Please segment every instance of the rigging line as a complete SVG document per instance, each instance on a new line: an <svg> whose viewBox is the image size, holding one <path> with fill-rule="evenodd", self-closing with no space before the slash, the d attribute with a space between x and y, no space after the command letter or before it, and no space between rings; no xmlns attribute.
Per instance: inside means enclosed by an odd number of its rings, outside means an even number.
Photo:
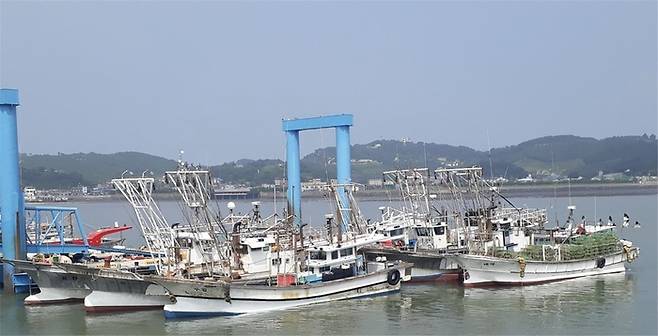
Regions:
<svg viewBox="0 0 658 336"><path fill-rule="evenodd" d="M494 178L493 165L491 148L489 132L488 127L486 131L488 146L489 159L490 167L490 176L493 181Z"/></svg>
<svg viewBox="0 0 658 336"><path fill-rule="evenodd" d="M553 184L553 189L554 193L553 198L551 204L551 208L555 208L557 195L557 180L555 180ZM552 146L552 143L551 145L551 173L555 173L554 153ZM557 217L557 212L556 215Z"/></svg>
<svg viewBox="0 0 658 336"><path fill-rule="evenodd" d="M282 150L284 154L280 157L283 157L283 164L281 168L281 181L285 181L286 187L287 189L289 183L287 174L288 172L288 155L287 150L288 146L285 146L286 149ZM289 209L289 205L292 200L288 200L288 193L286 189L285 193L286 197L286 201L283 206L281 213L283 214L282 218L286 218L291 215L287 212L291 209ZM283 141L286 143L288 139L282 134ZM276 195L276 180L274 186L274 192ZM281 183L281 190L283 187L283 183ZM301 168L301 162L300 165ZM275 211L276 214L276 208Z"/></svg>
<svg viewBox="0 0 658 336"><path fill-rule="evenodd" d="M388 199L389 207L393 206L392 205L392 199L391 194L389 189L387 188L386 187L385 182L386 184L386 179L387 178L383 177L383 183L382 187L384 188L385 192L386 195Z"/></svg>
<svg viewBox="0 0 658 336"><path fill-rule="evenodd" d="M324 134L326 130L321 130L320 135L321 145L323 157L323 162L325 171L325 175L326 181L329 181L328 170L327 154L326 153L327 149L324 144Z"/></svg>

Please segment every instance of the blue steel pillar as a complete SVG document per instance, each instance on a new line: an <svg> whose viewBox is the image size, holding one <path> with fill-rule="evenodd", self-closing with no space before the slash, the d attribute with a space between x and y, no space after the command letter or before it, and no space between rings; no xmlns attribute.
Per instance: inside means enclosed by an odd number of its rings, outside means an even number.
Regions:
<svg viewBox="0 0 658 336"><path fill-rule="evenodd" d="M339 126L335 128L336 136L336 154L337 176L337 183L339 184L338 191L341 202L346 207L341 213L343 229L344 233L349 226L350 214L348 199L347 198L344 185L351 183L351 162L349 126Z"/></svg>
<svg viewBox="0 0 658 336"><path fill-rule="evenodd" d="M301 179L300 156L299 131L287 131L287 182L288 187L287 192L288 214L294 215L293 222L298 225L302 225L301 208Z"/></svg>
<svg viewBox="0 0 658 336"><path fill-rule="evenodd" d="M296 119L283 120L283 130L287 135L287 169L288 189L287 193L289 213L295 215L294 222L300 226L302 222L301 211L301 185L299 143L299 131L332 128L336 128L337 150L337 170L338 183L344 184L351 182L350 142L349 137L349 128L353 123L353 116L349 114L342 114L340 115L335 115ZM349 206L346 202L344 187L341 191L341 197L342 203L347 205L347 210L343 210L344 225L349 224Z"/></svg>
<svg viewBox="0 0 658 336"><path fill-rule="evenodd" d="M3 255L5 259L25 259L26 238L25 233L23 196L20 187L19 158L17 132L17 123L16 108L19 104L18 89L0 89L0 202ZM4 276L5 292L13 292L12 279L14 268L8 264L4 264Z"/></svg>

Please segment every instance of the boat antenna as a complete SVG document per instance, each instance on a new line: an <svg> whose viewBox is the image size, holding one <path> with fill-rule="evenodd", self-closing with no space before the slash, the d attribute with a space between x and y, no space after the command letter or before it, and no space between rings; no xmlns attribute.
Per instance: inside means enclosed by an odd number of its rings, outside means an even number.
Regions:
<svg viewBox="0 0 658 336"><path fill-rule="evenodd" d="M423 142L424 159L424 165L427 169L428 167L428 179L429 177L429 170L427 158L426 143L427 142Z"/></svg>
<svg viewBox="0 0 658 336"><path fill-rule="evenodd" d="M490 169L490 176L493 181L494 178L493 163L492 158L492 154L490 140L489 131L487 127L486 131L488 146L489 159Z"/></svg>
<svg viewBox="0 0 658 336"><path fill-rule="evenodd" d="M557 207L556 209L557 199L557 185L558 181L554 179L553 184L553 197L550 203L550 206L552 210L553 208L555 219L556 217L556 226L559 227L558 212ZM554 161L555 152L554 154L552 143L551 146L551 173L554 174L555 172L555 159ZM570 206L571 204L571 199L569 202ZM570 192L569 195L570 197Z"/></svg>
<svg viewBox="0 0 658 336"><path fill-rule="evenodd" d="M569 186L569 205L573 205L573 203L571 203L571 177L567 177L567 181Z"/></svg>
<svg viewBox="0 0 658 336"><path fill-rule="evenodd" d="M133 174L132 172L126 169L126 170L123 171L121 175L122 180L123 179L125 174L127 174L127 173L131 175Z"/></svg>
<svg viewBox="0 0 658 336"><path fill-rule="evenodd" d="M274 214L276 215L278 210L277 207L277 191L276 180L273 186L273 198Z"/></svg>
<svg viewBox="0 0 658 336"><path fill-rule="evenodd" d="M597 219L597 197L598 196L594 195L594 221L598 220Z"/></svg>

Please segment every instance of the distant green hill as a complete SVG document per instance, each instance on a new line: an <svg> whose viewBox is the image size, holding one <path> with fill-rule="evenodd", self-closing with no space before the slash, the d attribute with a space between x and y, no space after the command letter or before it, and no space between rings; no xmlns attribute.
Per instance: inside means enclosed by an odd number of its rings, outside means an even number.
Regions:
<svg viewBox="0 0 658 336"><path fill-rule="evenodd" d="M465 166L479 165L484 167L487 175L517 178L531 174L594 177L601 171L605 173L626 172L631 175L655 175L658 162L658 143L655 136L626 136L598 139L565 135L537 138L517 145L491 149L491 153L462 146L417 142L406 142L391 140L379 140L352 146L352 175L355 182L366 183L368 179L381 178L381 173L386 170L420 167L434 168L454 164ZM21 155L24 185L33 185L39 188L66 187L98 184L118 176L125 170L132 171L136 175L145 170L151 170L157 176L161 176L165 170L176 168L176 161L138 152L124 152L112 154L83 153L51 155ZM285 162L277 159L266 159L254 160L245 159L209 167L215 176L222 178L227 183L242 183L254 185L269 184L285 175ZM301 161L303 180L314 178L335 178L335 147L320 148L306 156Z"/></svg>
<svg viewBox="0 0 658 336"><path fill-rule="evenodd" d="M211 167L211 171L215 177L219 177L227 183L260 185L265 183L272 184L275 179L280 179L284 174L284 162L276 159L252 160L244 159L233 162L226 163L221 165Z"/></svg>
<svg viewBox="0 0 658 336"><path fill-rule="evenodd" d="M49 155L21 155L22 176L24 185L30 185L39 188L65 188L80 185L93 185L105 182L112 178L120 176L126 169L140 176L144 170L151 170L155 176L162 176L165 170L176 168L176 161L138 152L122 152L112 154L84 153Z"/></svg>
<svg viewBox="0 0 658 336"><path fill-rule="evenodd" d="M91 185L92 183L84 179L80 173L75 172L71 173L58 171L46 168L22 168L22 179L25 186L32 186L41 189L47 189L68 188L78 186L82 186Z"/></svg>
<svg viewBox="0 0 658 336"><path fill-rule="evenodd" d="M368 179L381 177L381 173L386 170L420 167L428 167L432 169L452 164L463 166L478 165L484 167L487 176L518 178L532 174L536 176L553 174L564 176L591 178L601 172L605 173L626 172L630 175L656 175L658 145L655 136L627 136L606 138L601 140L567 135L544 137L524 142L518 145L492 149L490 153L486 151L478 151L467 147L418 142L406 142L391 140L380 140L352 146L352 177L355 182L366 183ZM283 178L286 164L280 160L241 160L212 167L214 173L228 182L237 183L251 182L255 185L272 182L275 178ZM302 179L318 178L327 179L335 178L335 146L316 150L302 159Z"/></svg>
<svg viewBox="0 0 658 336"><path fill-rule="evenodd" d="M656 174L658 148L655 136L626 136L606 138L601 140L568 135L543 137L524 142L518 145L492 150L492 158L515 165L531 173L536 174L546 171L574 177L580 176L589 177L597 175L599 171L606 173L627 171L631 175Z"/></svg>

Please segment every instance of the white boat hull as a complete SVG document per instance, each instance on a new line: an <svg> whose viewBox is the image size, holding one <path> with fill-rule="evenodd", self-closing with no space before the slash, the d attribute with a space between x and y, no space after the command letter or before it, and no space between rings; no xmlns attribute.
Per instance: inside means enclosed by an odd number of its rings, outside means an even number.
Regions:
<svg viewBox="0 0 658 336"><path fill-rule="evenodd" d="M529 285L602 274L625 272L626 255L623 251L602 257L606 262L602 268L596 263L600 258L573 261L553 262L525 261L525 270L521 271L521 264L518 260L472 255L457 255L453 257L463 270L463 282L466 287L493 285Z"/></svg>
<svg viewBox="0 0 658 336"><path fill-rule="evenodd" d="M65 288L47 287L40 287L41 293L30 295L24 299L24 303L28 305L49 304L81 301L92 291L88 289Z"/></svg>
<svg viewBox="0 0 658 336"><path fill-rule="evenodd" d="M164 306L165 317L170 318L192 317L215 316L230 316L287 309L299 306L354 298L384 294L399 290L400 285L392 286L385 283L383 284L372 285L365 288L355 289L344 292L327 295L326 296L295 300L282 300L278 301L268 300L232 299L229 303L223 299L215 299L184 297L176 297L177 303Z"/></svg>
<svg viewBox="0 0 658 336"><path fill-rule="evenodd" d="M164 309L166 318L218 316L226 316L256 313L290 308L304 305L376 295L398 291L402 281L410 278L411 270L411 264L406 268L391 268L369 274L314 284L283 287L276 287L233 284L229 286L223 286L216 284L199 282L190 284L186 287L179 282L174 282L170 285L166 285L166 279L162 284L176 296L176 303L165 305ZM396 281L391 281L388 273L396 270L400 273Z"/></svg>
<svg viewBox="0 0 658 336"><path fill-rule="evenodd" d="M107 291L95 290L84 299L84 306L86 311L95 313L100 312L135 311L139 310L160 309L165 305L171 303L169 295L148 295L144 293L135 293L115 291Z"/></svg>

